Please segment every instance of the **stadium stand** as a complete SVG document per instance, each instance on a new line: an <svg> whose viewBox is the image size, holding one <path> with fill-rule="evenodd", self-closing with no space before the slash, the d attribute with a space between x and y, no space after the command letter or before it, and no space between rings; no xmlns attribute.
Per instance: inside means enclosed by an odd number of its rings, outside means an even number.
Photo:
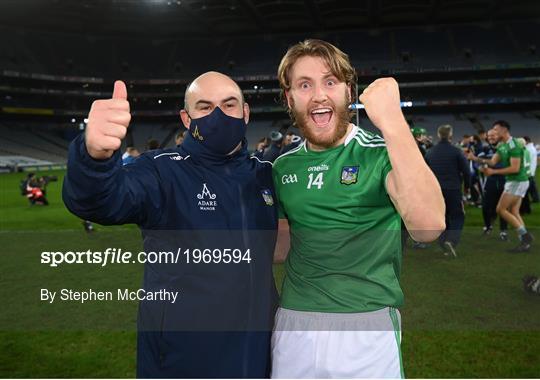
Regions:
<svg viewBox="0 0 540 380"><path fill-rule="evenodd" d="M21 71L64 75L71 74L110 77L125 75L131 78L176 77L180 75L187 77L209 70L218 70L237 75L274 74L279 58L290 45L305 38L306 34L285 34L277 35L221 37L216 39L187 38L183 36L165 39L148 37L140 39L126 38L107 38L98 36L67 34L8 29L0 25L0 45L3 51L0 55L0 68ZM521 22L508 22L502 25L490 23L470 23L454 26L391 28L319 33L319 36L335 43L350 54L352 62L359 67L395 68L404 69L409 68L458 66L476 64L494 64L538 61L538 53L532 53L531 46L540 46L540 36L530 31L539 29L539 21L528 20Z"/></svg>
<svg viewBox="0 0 540 380"><path fill-rule="evenodd" d="M65 162L68 148L52 141L55 138L48 135L44 138L45 133L41 133L37 134L32 131L0 125L0 152L10 155L20 155L29 157L29 158L42 160L50 162Z"/></svg>
<svg viewBox="0 0 540 380"><path fill-rule="evenodd" d="M442 1L439 9L427 7L427 17L448 18L449 22L433 25L426 19L412 22L403 15L411 9L395 5L372 10L388 17L366 27L354 27L350 13L339 7L324 7L325 17L337 26L307 33L290 27L302 13L303 5L299 4L281 11L264 5L255 6L268 12L254 18L264 27L264 19L272 20L272 32L263 33L225 33L216 37L199 33L139 34L94 32L81 33L77 26L22 28L5 20L0 25L0 120L0 154L20 155L52 162L64 162L68 143L85 126L82 122L93 100L109 96L113 79L122 78L131 83L128 88L133 114L129 143L143 152L147 139L154 138L165 146L173 146L172 135L181 127L177 112L182 108L184 87L195 75L208 70L218 70L230 74L239 82L252 109L251 124L247 134L250 146L274 129L277 121L287 117L277 98L279 92L275 74L279 59L290 45L309 36L331 41L348 53L360 76L359 83L364 86L379 76L394 75L400 81L402 100L413 102L414 107L406 110L411 125L425 127L432 136L437 125L451 123L456 134L473 133L478 122L485 127L501 117L509 120L517 134L527 134L540 141L540 121L531 112L539 109L540 89L540 60L535 48L540 45L539 20L525 17L526 9L516 10L521 16L504 21L488 19L476 5L470 4L472 14L457 16L454 3ZM237 14L220 15L217 7L213 16L233 28L248 28L247 24L235 25ZM357 23L369 23L370 11L357 4L354 8ZM200 29L200 25L174 25L169 28ZM88 4L84 6L99 15L99 4ZM360 111L360 124L370 129L364 113ZM395 17L403 17L403 25L388 21ZM40 129L39 123L54 126ZM212 22L205 22L206 27L213 27Z"/></svg>

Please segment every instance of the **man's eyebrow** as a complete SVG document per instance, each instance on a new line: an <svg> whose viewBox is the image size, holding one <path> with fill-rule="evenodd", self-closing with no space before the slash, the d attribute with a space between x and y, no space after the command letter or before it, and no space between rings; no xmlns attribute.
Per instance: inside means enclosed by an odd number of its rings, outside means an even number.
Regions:
<svg viewBox="0 0 540 380"><path fill-rule="evenodd" d="M325 79L330 77L334 77L337 78L337 77L334 73L330 72L329 72L322 78L326 78Z"/></svg>
<svg viewBox="0 0 540 380"><path fill-rule="evenodd" d="M306 76L302 76L300 77L295 80L296 82L306 80L312 80L312 78Z"/></svg>
<svg viewBox="0 0 540 380"><path fill-rule="evenodd" d="M234 96L231 96L221 101L221 103L225 103L233 100L238 101L240 100L238 98Z"/></svg>
<svg viewBox="0 0 540 380"><path fill-rule="evenodd" d="M195 105L211 105L212 103L211 101L205 100L200 100L196 102Z"/></svg>

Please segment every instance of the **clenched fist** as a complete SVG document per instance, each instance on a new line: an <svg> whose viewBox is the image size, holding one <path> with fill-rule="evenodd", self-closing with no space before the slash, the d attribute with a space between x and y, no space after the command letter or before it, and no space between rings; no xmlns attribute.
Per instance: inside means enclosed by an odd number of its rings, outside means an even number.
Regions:
<svg viewBox="0 0 540 380"><path fill-rule="evenodd" d="M400 97L398 84L394 78L380 78L371 83L362 93L359 98L360 102L364 105L367 115L374 125L382 131L387 128L391 128L394 124L399 123L404 121L404 117L400 105Z"/></svg>
<svg viewBox="0 0 540 380"><path fill-rule="evenodd" d="M87 127L85 133L85 141L88 153L92 158L101 160L110 158L116 150L120 148L122 139L125 137L131 118L129 102L127 100L127 91L125 83L121 81L116 81L111 99L96 100L92 104L88 117Z"/></svg>

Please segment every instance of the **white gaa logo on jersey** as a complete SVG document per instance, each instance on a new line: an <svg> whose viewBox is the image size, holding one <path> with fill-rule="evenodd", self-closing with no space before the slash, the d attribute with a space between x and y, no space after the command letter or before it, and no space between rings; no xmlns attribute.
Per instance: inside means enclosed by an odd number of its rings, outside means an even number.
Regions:
<svg viewBox="0 0 540 380"><path fill-rule="evenodd" d="M295 174L285 174L287 175L283 175L281 181L282 179L282 184L289 184L298 182L297 175Z"/></svg>
<svg viewBox="0 0 540 380"><path fill-rule="evenodd" d="M199 199L198 204L200 210L203 211L215 211L216 206L217 208L216 194L211 192L207 186L207 184L203 182L203 187L201 193L197 194L197 198Z"/></svg>

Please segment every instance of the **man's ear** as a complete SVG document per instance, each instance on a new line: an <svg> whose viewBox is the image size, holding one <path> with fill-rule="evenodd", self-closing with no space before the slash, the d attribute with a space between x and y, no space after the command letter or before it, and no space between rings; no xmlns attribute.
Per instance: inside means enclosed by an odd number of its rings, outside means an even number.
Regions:
<svg viewBox="0 0 540 380"><path fill-rule="evenodd" d="M244 120L247 125L249 123L250 109L250 108L247 102L244 102L243 106L243 110Z"/></svg>
<svg viewBox="0 0 540 380"><path fill-rule="evenodd" d="M348 86L347 84L348 91L347 89L348 97L348 102L351 103L352 103L353 96L352 95L352 88L350 84Z"/></svg>
<svg viewBox="0 0 540 380"><path fill-rule="evenodd" d="M188 114L186 110L182 109L180 112L180 117L183 124L185 128L189 130L191 119Z"/></svg>
<svg viewBox="0 0 540 380"><path fill-rule="evenodd" d="M287 90L285 90L284 93L285 96L287 101L287 105L290 110L292 108L291 104L291 100L289 91Z"/></svg>

